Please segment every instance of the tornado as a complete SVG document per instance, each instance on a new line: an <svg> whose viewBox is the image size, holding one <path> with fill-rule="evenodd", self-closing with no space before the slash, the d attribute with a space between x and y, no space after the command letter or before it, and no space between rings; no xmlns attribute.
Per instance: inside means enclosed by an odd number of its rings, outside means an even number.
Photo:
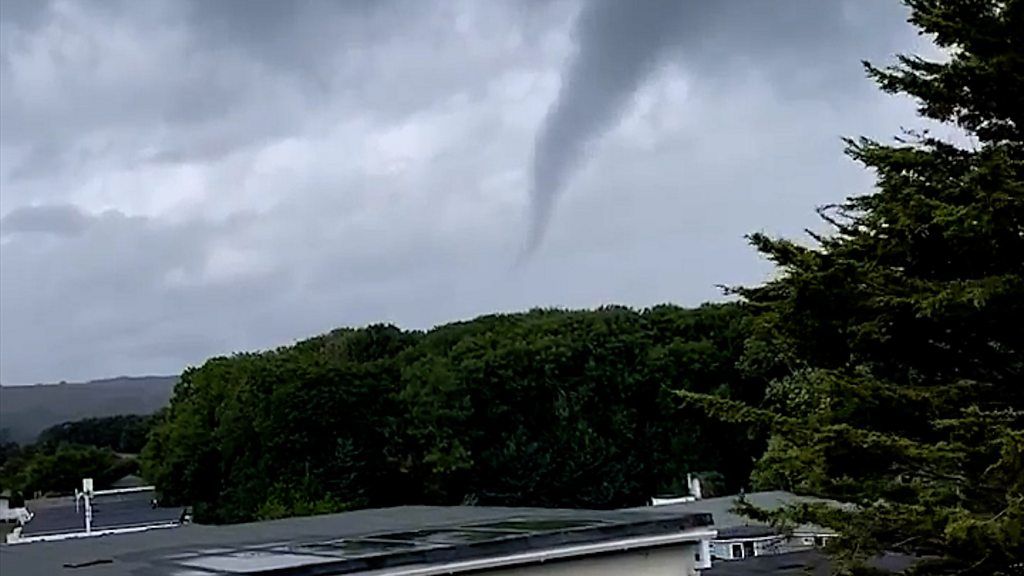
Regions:
<svg viewBox="0 0 1024 576"><path fill-rule="evenodd" d="M616 125L635 92L658 65L662 56L675 41L686 0L588 0L579 14L574 27L576 51L562 74L558 96L546 115L534 146L530 187L529 228L521 261L530 257L539 249L547 232L557 200L573 175L584 160L587 146Z"/></svg>

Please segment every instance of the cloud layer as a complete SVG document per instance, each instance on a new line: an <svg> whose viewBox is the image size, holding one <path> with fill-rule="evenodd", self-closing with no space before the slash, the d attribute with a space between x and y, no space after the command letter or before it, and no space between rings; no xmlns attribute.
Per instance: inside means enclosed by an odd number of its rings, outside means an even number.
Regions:
<svg viewBox="0 0 1024 576"><path fill-rule="evenodd" d="M853 1L689 2L667 34L663 53L628 91L596 82L573 89L591 99L558 102L580 78L574 62L589 61L588 75L639 61L613 49L631 35L613 24L587 27L588 6L574 0L551 2L231 2L89 2L0 0L0 382L9 383L81 379L127 373L174 373L213 354L275 346L342 325L389 322L417 328L488 312L543 306L590 306L614 302L641 306L670 301L689 305L720 297L715 284L758 282L768 271L741 238L754 229L793 235L815 224L813 206L869 189L871 177L841 156L840 135L886 136L914 123L912 104L878 94L862 76L859 59L885 60L894 52L929 48L905 23L899 5ZM534 146L552 107L590 104L609 110L583 152L561 151L584 159L565 183L545 244L528 265L509 271L528 229Z"/></svg>

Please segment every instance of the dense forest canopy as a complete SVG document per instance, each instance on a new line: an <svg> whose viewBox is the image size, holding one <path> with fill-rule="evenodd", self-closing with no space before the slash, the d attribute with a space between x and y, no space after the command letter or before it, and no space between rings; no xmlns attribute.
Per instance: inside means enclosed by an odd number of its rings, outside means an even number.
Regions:
<svg viewBox="0 0 1024 576"><path fill-rule="evenodd" d="M40 445L78 444L110 449L118 453L139 454L147 441L148 435L156 416L131 414L105 417L89 418L59 424L46 429L38 436L36 443Z"/></svg>
<svg viewBox="0 0 1024 576"><path fill-rule="evenodd" d="M746 331L744 310L733 303L691 309L662 306L640 312L615 306L592 311L539 310L521 314L487 316L421 333L384 326L341 330L274 351L214 359L183 374L164 420L155 430L144 452L144 471L168 499L193 504L198 520L228 522L358 507L413 503L607 507L640 505L660 491L678 488L687 473L704 473L722 489L736 490L745 481L762 442L743 426L723 424L681 409L671 390L679 387L743 401L759 402L764 386L737 369Z"/></svg>
<svg viewBox="0 0 1024 576"><path fill-rule="evenodd" d="M1018 574L1024 557L1024 129L1024 1L909 0L913 22L947 51L949 59L940 63L904 55L890 68L866 64L868 73L885 91L914 96L924 117L958 126L969 136L967 146L939 140L926 133L909 133L891 145L865 139L848 141L848 154L877 174L877 190L820 210L835 234L814 237L814 247L763 235L752 235L753 246L779 266L780 277L764 285L736 290L754 316L746 363L758 364L772 379L761 408L683 391L681 397L729 422L758 423L771 432L767 450L753 471L753 484L835 498L858 505L853 509L802 508L782 514L791 520L829 525L842 533L835 550L852 571L865 556L888 548L934 558L918 567L918 573L971 575Z"/></svg>

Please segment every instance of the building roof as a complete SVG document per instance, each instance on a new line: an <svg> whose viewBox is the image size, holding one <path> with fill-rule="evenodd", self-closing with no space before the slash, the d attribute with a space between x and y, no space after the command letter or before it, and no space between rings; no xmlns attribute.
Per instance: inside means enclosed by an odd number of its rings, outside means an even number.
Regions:
<svg viewBox="0 0 1024 576"><path fill-rule="evenodd" d="M686 502L656 506L659 509L666 509L682 513L703 512L710 513L713 517L715 527L720 531L742 526L766 526L766 523L748 518L733 511L737 503L738 496L730 496L709 498ZM843 506L839 502L807 496L801 496L785 491L767 491L744 494L746 502L761 509L776 510L786 506L804 503L828 503L838 506ZM797 532L806 531L821 533L834 533L830 529L812 525L803 525L796 528Z"/></svg>
<svg viewBox="0 0 1024 576"><path fill-rule="evenodd" d="M182 508L153 508L150 503L155 495L152 491L100 496L93 499L93 515L92 526L94 530L133 527L177 522L182 514ZM30 502L27 507L33 514L32 519L23 526L21 536L28 537L80 532L84 530L84 516L82 511L76 508L74 497L61 498Z"/></svg>
<svg viewBox="0 0 1024 576"><path fill-rule="evenodd" d="M237 571L249 566L249 574L267 573L270 568L287 568L290 574L311 574L313 570L339 574L412 564L418 565L495 556L635 538L684 535L686 531L704 529L712 523L709 515L653 509L626 511L604 511L471 507L430 507L417 506L373 510L227 526L186 525L179 528L60 541L0 546L0 573L26 575L62 574L64 566L89 565L87 576L109 576L145 573L159 575Z"/></svg>
<svg viewBox="0 0 1024 576"><path fill-rule="evenodd" d="M752 525L746 526L737 526L718 528L718 534L715 540L744 539L771 537L778 537L778 531L770 526Z"/></svg>
<svg viewBox="0 0 1024 576"><path fill-rule="evenodd" d="M816 549L801 551L752 557L747 559L715 562L711 569L701 571L703 576L830 576L832 567L826 554ZM869 567L889 573L900 573L905 571L919 560L911 556L899 554L885 554L868 560Z"/></svg>

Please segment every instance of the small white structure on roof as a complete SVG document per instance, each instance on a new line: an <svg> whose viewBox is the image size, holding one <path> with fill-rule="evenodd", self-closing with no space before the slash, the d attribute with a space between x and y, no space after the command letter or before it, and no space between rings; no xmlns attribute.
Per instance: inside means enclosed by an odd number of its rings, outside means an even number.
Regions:
<svg viewBox="0 0 1024 576"><path fill-rule="evenodd" d="M687 480L688 494L684 495L666 495L652 497L650 503L653 506L659 506L692 502L702 498L702 489L700 479L687 473Z"/></svg>
<svg viewBox="0 0 1024 576"><path fill-rule="evenodd" d="M3 494L0 494L0 522L7 523L15 522L18 524L24 524L32 519L32 513L24 506L11 506L10 503L11 498L9 493L5 491Z"/></svg>
<svg viewBox="0 0 1024 576"><path fill-rule="evenodd" d="M31 513L23 506L11 506L11 498L7 495L0 495L0 522L9 523L15 522L21 524L26 522L31 519Z"/></svg>

